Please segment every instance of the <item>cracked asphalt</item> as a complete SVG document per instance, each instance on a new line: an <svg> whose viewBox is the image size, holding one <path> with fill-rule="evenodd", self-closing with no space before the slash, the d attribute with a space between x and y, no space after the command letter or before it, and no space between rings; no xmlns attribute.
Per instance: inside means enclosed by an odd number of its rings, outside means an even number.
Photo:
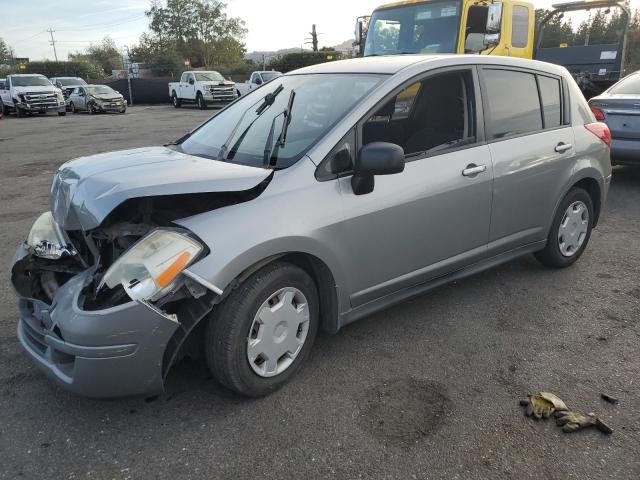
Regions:
<svg viewBox="0 0 640 480"><path fill-rule="evenodd" d="M0 478L13 479L261 478L536 479L640 479L640 169L615 168L609 199L586 253L572 268L559 271L544 269L531 255L444 287L353 324L335 336L321 335L305 368L285 388L267 398L247 401L228 392L211 379L203 362L186 361L172 368L164 394L155 399L131 398L108 401L87 400L65 392L45 379L22 353L16 338L17 305L9 281L12 256L38 214L47 209L51 176L60 164L73 157L112 150L164 143L174 139L208 117L213 112L157 106L130 108L125 116L66 115L0 120L0 460ZM551 422L525 419L517 400L538 390L554 391L572 407L599 414L615 431L610 437L591 429L566 436ZM615 406L599 398L602 392L620 399Z"/></svg>

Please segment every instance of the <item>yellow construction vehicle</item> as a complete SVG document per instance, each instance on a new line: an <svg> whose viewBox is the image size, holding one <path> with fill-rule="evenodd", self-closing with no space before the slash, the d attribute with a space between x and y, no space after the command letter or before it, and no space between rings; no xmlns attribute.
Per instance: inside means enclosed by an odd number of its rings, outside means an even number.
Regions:
<svg viewBox="0 0 640 480"><path fill-rule="evenodd" d="M617 0L585 0L553 5L553 10L540 21L540 30L535 32L535 10L531 3L519 0L407 0L379 6L370 16L359 17L355 27L356 45L360 55L366 56L429 53L444 53L497 55L538 59L566 66L574 75L581 85L596 90L603 89L617 81L624 73L623 63L626 34L630 15L625 5ZM607 15L612 8L620 8L620 27L617 38L598 43L589 41L589 35L578 44L560 42L553 44L555 36L547 35L547 41L543 42L545 27L557 25L566 13L585 11L585 17L597 9L606 9Z"/></svg>

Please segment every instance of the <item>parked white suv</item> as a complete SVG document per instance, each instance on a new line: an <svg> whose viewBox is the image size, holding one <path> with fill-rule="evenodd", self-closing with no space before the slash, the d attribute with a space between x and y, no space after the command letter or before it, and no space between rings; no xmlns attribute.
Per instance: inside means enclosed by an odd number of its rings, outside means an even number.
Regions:
<svg viewBox="0 0 640 480"><path fill-rule="evenodd" d="M175 108L179 108L183 102L189 102L196 103L200 109L206 109L207 104L224 103L228 103L238 98L235 82L225 80L221 74L215 71L187 71L182 74L180 82L169 82L169 95Z"/></svg>
<svg viewBox="0 0 640 480"><path fill-rule="evenodd" d="M32 113L36 112L42 114L52 110L57 111L58 115L62 116L66 115L65 99L61 90L53 85L45 76L37 74L17 74L7 76L3 86L0 84L0 107L6 115L13 110L20 118L28 113Z"/></svg>

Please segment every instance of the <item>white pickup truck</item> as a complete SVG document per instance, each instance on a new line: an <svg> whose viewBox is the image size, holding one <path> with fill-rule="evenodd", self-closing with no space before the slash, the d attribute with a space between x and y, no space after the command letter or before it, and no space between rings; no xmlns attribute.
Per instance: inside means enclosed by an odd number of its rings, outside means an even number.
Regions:
<svg viewBox="0 0 640 480"><path fill-rule="evenodd" d="M283 75L281 72L273 71L254 71L251 75L250 79L243 83L239 83L235 85L239 95L245 95L250 92L275 79Z"/></svg>
<svg viewBox="0 0 640 480"><path fill-rule="evenodd" d="M196 103L200 109L206 109L208 104L219 104L228 103L236 99L239 95L234 82L228 81L219 73L215 71L184 71L179 82L169 82L169 95L175 108L181 107L182 103Z"/></svg>
<svg viewBox="0 0 640 480"><path fill-rule="evenodd" d="M4 82L0 83L0 107L5 115L14 110L19 118L29 113L38 113L42 114L52 110L57 112L60 117L66 115L66 106L62 91L51 83L45 76L37 74L16 74L7 76Z"/></svg>

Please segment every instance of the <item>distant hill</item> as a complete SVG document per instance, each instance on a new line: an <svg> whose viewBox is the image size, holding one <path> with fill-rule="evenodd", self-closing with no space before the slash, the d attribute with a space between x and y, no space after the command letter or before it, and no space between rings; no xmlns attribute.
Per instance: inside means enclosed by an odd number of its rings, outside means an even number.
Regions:
<svg viewBox="0 0 640 480"><path fill-rule="evenodd" d="M263 54L266 59L268 64L269 58L290 53L297 53L302 50L298 47L296 48L288 48L282 49L275 51L256 51L250 52L245 55L245 59L252 60L257 63L261 63L263 59ZM347 40L331 48L337 51L346 52L352 51L353 40ZM305 48L301 51L312 51L309 49Z"/></svg>

